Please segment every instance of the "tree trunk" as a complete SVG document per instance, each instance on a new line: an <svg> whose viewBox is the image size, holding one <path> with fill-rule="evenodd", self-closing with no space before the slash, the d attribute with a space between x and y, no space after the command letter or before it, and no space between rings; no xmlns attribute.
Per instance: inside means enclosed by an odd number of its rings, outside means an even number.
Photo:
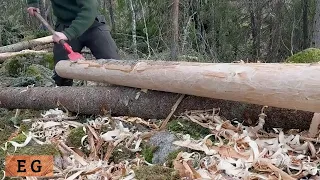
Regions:
<svg viewBox="0 0 320 180"><path fill-rule="evenodd" d="M1 63L8 59L12 58L12 57L24 54L32 53L35 54L45 54L49 52L47 51L42 51L26 50L22 50L24 51L14 52L0 53L0 63Z"/></svg>
<svg viewBox="0 0 320 180"><path fill-rule="evenodd" d="M11 52L15 52L23 50L34 47L38 45L42 45L52 43L53 41L51 34L50 36L48 36L31 40L29 40L13 44L6 46L0 47L0 53Z"/></svg>
<svg viewBox="0 0 320 180"><path fill-rule="evenodd" d="M179 0L173 0L172 13L172 36L171 53L171 60L176 60L178 59L179 49L179 15Z"/></svg>
<svg viewBox="0 0 320 180"><path fill-rule="evenodd" d="M307 49L309 46L309 31L308 27L309 25L308 18L309 4L309 0L303 0L303 49Z"/></svg>
<svg viewBox="0 0 320 180"><path fill-rule="evenodd" d="M150 61L98 60L78 61L76 64L66 60L58 62L55 69L59 76L66 78L109 83L117 85L156 90L177 93L213 98L243 102L284 108L302 110L316 112L320 112L320 78L320 66L316 64L312 65L306 64L288 64L254 63L245 64L235 63L208 63L186 62Z"/></svg>
<svg viewBox="0 0 320 180"><path fill-rule="evenodd" d="M129 0L132 19L132 31L133 47L133 52L135 57L138 57L137 42L136 27L136 17L133 1L131 0Z"/></svg>
<svg viewBox="0 0 320 180"><path fill-rule="evenodd" d="M249 3L249 8L251 23L251 30L253 42L252 47L252 51L253 59L254 61L259 60L260 56L260 45L261 37L260 39L261 29L260 31L261 25L261 16L262 11L260 7L259 6L259 1L251 0Z"/></svg>
<svg viewBox="0 0 320 180"><path fill-rule="evenodd" d="M109 12L111 24L112 26L112 31L115 32L116 30L115 20L114 15L114 9L113 11L114 5L113 0L107 0L109 8Z"/></svg>
<svg viewBox="0 0 320 180"><path fill-rule="evenodd" d="M115 116L134 116L149 119L165 119L170 112L172 107L179 98L179 94L149 90L145 93L134 88L115 86L110 87L56 87L52 88L48 87L19 88L0 88L0 108L17 109L25 109L46 110L59 107L60 109L67 108L69 111L84 114L102 114L108 111ZM178 115L188 110L207 110L215 108L220 108L219 114L229 120L236 120L240 122L244 121L244 124L255 125L258 120L258 116L261 112L262 106L237 102L192 96L186 96L179 105L174 115ZM308 129L313 115L311 112L299 111L270 107L265 110L266 116L267 114L265 127L273 128L278 127L288 129Z"/></svg>
<svg viewBox="0 0 320 180"><path fill-rule="evenodd" d="M312 46L316 48L320 48L320 1L316 1L316 10L314 18L313 33L313 35Z"/></svg>

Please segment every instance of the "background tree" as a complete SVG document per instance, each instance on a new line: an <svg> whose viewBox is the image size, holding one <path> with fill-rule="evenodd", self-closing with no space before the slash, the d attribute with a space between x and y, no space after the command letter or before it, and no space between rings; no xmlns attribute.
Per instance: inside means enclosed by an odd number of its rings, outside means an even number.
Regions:
<svg viewBox="0 0 320 180"><path fill-rule="evenodd" d="M122 58L171 59L208 62L229 62L242 60L255 62L259 60L263 62L282 62L288 57L311 46L319 48L320 40L320 11L320 5L318 1L312 0L198 0L169 0L161 1L141 0L137 1L127 0L99 0L101 13L106 16L113 36L120 49ZM0 45L8 45L22 40L34 38L49 34L35 18L29 17L26 13L26 0L17 1L3 0L0 4L0 9L3 14L0 18ZM49 0L43 0L41 4L41 11L52 25L56 22L52 13Z"/></svg>

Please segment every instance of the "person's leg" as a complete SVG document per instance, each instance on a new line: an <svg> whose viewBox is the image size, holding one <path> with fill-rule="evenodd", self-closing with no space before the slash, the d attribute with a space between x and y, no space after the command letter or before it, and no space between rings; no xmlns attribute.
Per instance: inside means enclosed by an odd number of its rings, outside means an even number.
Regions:
<svg viewBox="0 0 320 180"><path fill-rule="evenodd" d="M88 48L89 48L96 59L115 59L119 60L120 58L119 54L118 53L118 49L116 44L112 37L108 28L106 24L102 24L102 25L95 27L92 28L86 32L85 33L81 39Z"/></svg>
<svg viewBox="0 0 320 180"><path fill-rule="evenodd" d="M54 43L53 51L54 61L54 66L61 60L68 60L68 54L62 45L57 43ZM71 79L63 78L58 75L54 69L54 74L52 77L52 78L55 82L57 86L72 86L73 84L73 80ZM79 52L83 49L84 46L79 40L75 39L76 40L66 41L72 48L74 50L72 51ZM62 31L65 27L62 25L60 25L56 27L56 31Z"/></svg>

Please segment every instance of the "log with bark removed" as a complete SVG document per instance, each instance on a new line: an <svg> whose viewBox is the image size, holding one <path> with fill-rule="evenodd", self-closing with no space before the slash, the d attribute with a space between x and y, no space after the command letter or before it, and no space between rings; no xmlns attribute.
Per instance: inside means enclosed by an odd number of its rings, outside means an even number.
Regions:
<svg viewBox="0 0 320 180"><path fill-rule="evenodd" d="M146 93L134 88L118 86L112 86L110 87L40 87L26 88L14 87L0 88L0 108L17 109L28 109L45 110L58 107L62 108L61 104L70 111L74 112L78 112L82 114L101 114L107 111L116 116L137 116L142 118L159 119L165 119L170 112L172 107L181 95L174 93L155 91L148 90ZM243 103L231 101L192 96L186 96L179 105L175 113L176 116L187 110L205 110L215 108L221 108L220 114L230 120L236 120L241 122L245 121L254 124L257 120L263 106ZM299 111L270 107L264 111L267 115L265 127L281 127L287 129L308 129L313 116L313 112ZM136 95L140 93L140 97Z"/></svg>
<svg viewBox="0 0 320 180"><path fill-rule="evenodd" d="M143 61L109 60L100 60L92 61L87 60L73 64L69 61L60 61L56 66L56 72L62 77L74 79L102 82L118 85L132 87L199 96L204 97L228 100L291 109L315 112L320 112L320 64L282 64L260 63L247 63L249 64L235 63L228 64L222 63L171 62L163 61Z"/></svg>
<svg viewBox="0 0 320 180"><path fill-rule="evenodd" d="M29 49L38 45L48 44L53 42L52 35L40 38L24 41L9 45L0 47L0 53L13 52L21 51L27 49Z"/></svg>
<svg viewBox="0 0 320 180"><path fill-rule="evenodd" d="M4 53L0 53L0 63L5 61L6 60L14 57L17 56L25 54L31 54L29 53L36 54L45 54L49 52L47 51L42 51L26 50L21 50L23 51L15 52L10 52Z"/></svg>

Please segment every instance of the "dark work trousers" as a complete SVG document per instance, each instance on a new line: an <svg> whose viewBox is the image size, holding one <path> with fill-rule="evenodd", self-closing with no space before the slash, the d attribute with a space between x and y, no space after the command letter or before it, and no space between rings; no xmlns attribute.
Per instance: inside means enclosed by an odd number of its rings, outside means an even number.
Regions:
<svg viewBox="0 0 320 180"><path fill-rule="evenodd" d="M111 35L107 25L99 22L95 22L95 25L91 27L84 33L79 37L75 39L70 41L66 41L72 48L74 52L80 52L85 46L89 48L96 59L121 59L118 53L118 49ZM69 60L68 55L66 51L61 44L54 43L53 51L54 57L54 66L61 60ZM57 86L73 86L73 80L60 77L54 69L54 73L53 78ZM63 30L69 26L66 25L56 23L55 30L59 32L63 31Z"/></svg>

